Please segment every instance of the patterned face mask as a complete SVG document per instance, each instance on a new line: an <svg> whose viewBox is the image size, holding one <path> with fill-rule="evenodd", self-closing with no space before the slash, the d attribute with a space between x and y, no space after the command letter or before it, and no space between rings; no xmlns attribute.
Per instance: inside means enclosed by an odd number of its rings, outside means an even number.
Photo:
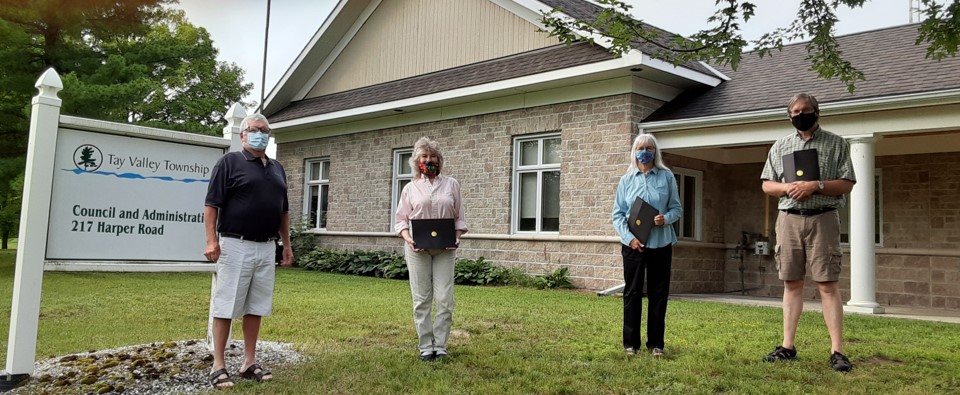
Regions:
<svg viewBox="0 0 960 395"><path fill-rule="evenodd" d="M440 173L440 162L427 161L429 162L420 162L418 166L421 174L422 174L428 177L434 177Z"/></svg>
<svg viewBox="0 0 960 395"><path fill-rule="evenodd" d="M636 158L640 163L645 164L652 162L654 159L654 153L650 151L644 150L643 150L636 153Z"/></svg>

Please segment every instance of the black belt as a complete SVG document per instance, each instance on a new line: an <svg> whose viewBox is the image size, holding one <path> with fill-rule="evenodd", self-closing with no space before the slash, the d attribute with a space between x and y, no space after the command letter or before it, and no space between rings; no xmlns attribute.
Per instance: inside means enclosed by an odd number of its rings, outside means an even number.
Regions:
<svg viewBox="0 0 960 395"><path fill-rule="evenodd" d="M793 215L808 216L812 216L836 210L836 208L821 208L817 209L785 209L780 211Z"/></svg>
<svg viewBox="0 0 960 395"><path fill-rule="evenodd" d="M277 240L277 237L257 238L246 237L242 235L238 234L230 233L220 233L221 237L233 238L242 240L246 241L259 242L266 242L273 241Z"/></svg>

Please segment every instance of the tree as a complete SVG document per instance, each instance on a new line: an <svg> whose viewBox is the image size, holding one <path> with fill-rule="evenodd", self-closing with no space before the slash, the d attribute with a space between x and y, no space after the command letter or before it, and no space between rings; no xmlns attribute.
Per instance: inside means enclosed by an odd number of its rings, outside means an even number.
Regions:
<svg viewBox="0 0 960 395"><path fill-rule="evenodd" d="M865 75L843 58L842 53L834 36L834 27L838 20L836 13L839 6L858 8L870 0L802 0L796 18L790 25L776 29L750 42L740 35L741 23L747 23L755 14L756 7L752 2L737 0L716 0L717 12L707 20L709 27L688 37L665 33L630 16L631 5L619 0L595 0L604 7L592 18L569 19L559 14L567 12L560 7L543 13L540 21L546 26L544 30L568 45L581 40L595 42L595 36L605 36L611 41L609 51L620 57L639 44L656 49L652 55L678 64L697 60L737 69L745 47L754 46L753 52L762 57L782 48L785 43L809 38L806 48L812 69L822 78L829 79L836 78L846 85L849 92L854 92L857 81L865 79ZM934 0L920 0L923 20L918 29L917 44L926 43L928 57L936 60L956 56L960 39L960 0L948 0L950 4L941 4Z"/></svg>
<svg viewBox="0 0 960 395"><path fill-rule="evenodd" d="M20 157L13 158L0 158L0 249L8 249L8 239L18 233L24 178L24 158Z"/></svg>
<svg viewBox="0 0 960 395"><path fill-rule="evenodd" d="M219 135L224 114L232 103L239 101L251 91L252 84L243 84L243 70L236 65L216 61L217 51L206 29L190 25L182 11L169 8L176 0L0 0L0 140L0 173L6 174L6 168L22 170L27 144L31 97L37 93L34 83L45 70L52 67L60 74L65 87L60 93L63 114L213 135ZM6 196L12 180L0 178L0 201ZM19 206L4 205L0 211L8 210L19 213ZM13 157L18 164L4 161Z"/></svg>

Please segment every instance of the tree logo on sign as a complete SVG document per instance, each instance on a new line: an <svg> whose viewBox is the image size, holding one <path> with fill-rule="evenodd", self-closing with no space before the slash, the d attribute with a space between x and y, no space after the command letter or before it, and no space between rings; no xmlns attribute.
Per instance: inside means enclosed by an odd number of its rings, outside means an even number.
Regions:
<svg viewBox="0 0 960 395"><path fill-rule="evenodd" d="M103 154L96 146L88 144L78 146L73 155L75 166L79 169L88 172L96 171L101 166L103 158Z"/></svg>

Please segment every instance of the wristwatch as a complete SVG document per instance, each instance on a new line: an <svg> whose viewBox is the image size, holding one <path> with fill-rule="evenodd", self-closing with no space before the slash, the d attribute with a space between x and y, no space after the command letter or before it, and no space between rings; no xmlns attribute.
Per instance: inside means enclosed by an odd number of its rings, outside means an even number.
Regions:
<svg viewBox="0 0 960 395"><path fill-rule="evenodd" d="M818 184L818 190L821 191L823 190L825 186L823 181L818 180L817 182Z"/></svg>

